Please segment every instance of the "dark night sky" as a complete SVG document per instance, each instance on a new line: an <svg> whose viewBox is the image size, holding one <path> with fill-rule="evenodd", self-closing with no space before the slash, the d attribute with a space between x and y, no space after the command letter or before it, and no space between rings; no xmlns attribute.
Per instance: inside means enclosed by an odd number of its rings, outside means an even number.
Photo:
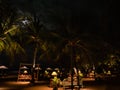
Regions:
<svg viewBox="0 0 120 90"><path fill-rule="evenodd" d="M13 1L13 5L21 9L22 11L26 12L36 12L41 13L41 20L43 20L43 22L47 24L48 28L52 28L52 30L54 26L53 21L52 19L48 19L52 17L49 15L49 11L52 10L54 11L54 13L52 12L54 15L55 12L60 14L63 15L63 14L67 14L68 11L66 10L72 10L72 11L77 19L74 19L79 21L77 22L81 24L82 32L96 33L96 32L100 34L101 36L102 37L113 45L119 47L120 43L119 41L120 37L120 33L119 28L120 30L119 23L120 25L119 19L120 17L118 13L119 13L119 6L117 0L10 0ZM46 17L47 15L47 19ZM79 18L80 16L80 20ZM86 25L87 23L87 27Z"/></svg>

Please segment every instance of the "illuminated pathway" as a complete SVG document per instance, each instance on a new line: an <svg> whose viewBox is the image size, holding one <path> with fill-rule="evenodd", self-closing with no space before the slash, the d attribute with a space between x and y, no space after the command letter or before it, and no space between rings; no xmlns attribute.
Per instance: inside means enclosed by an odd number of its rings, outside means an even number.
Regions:
<svg viewBox="0 0 120 90"><path fill-rule="evenodd" d="M49 87L46 85L40 85L38 84L33 86L29 84L31 83L27 82L16 82L11 81L7 82L3 82L5 83L0 82L0 90L53 90L53 88ZM115 83L110 84L112 83L107 84L109 83L105 84L101 83L100 84L92 83L90 82L91 83L86 82L88 83L85 83L84 88L80 88L80 90L120 90L120 83L114 84ZM58 90L63 90L62 86L61 88L58 88ZM72 89L68 89L66 90L70 90Z"/></svg>
<svg viewBox="0 0 120 90"><path fill-rule="evenodd" d="M83 88L80 88L80 90L120 90L120 86L111 86L109 87L105 85L100 85L96 86L97 85L93 86L87 86ZM34 87L29 87L22 90L52 90L54 89L46 86L32 86ZM61 88L58 88L58 90L63 90L62 86ZM68 89L66 90L70 90L72 89Z"/></svg>

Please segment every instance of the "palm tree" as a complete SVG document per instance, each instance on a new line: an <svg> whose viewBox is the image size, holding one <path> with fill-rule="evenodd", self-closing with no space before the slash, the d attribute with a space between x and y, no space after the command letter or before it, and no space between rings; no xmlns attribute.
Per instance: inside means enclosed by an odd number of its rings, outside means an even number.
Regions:
<svg viewBox="0 0 120 90"><path fill-rule="evenodd" d="M21 31L20 32L19 26L20 25L16 24L16 20L18 19L17 15L18 16L17 10L13 8L6 2L3 1L5 0L2 0L0 3L1 4L0 9L1 16L0 17L1 17L0 24L0 31L1 29L0 34L0 52L2 53L3 50L10 58L10 60L12 60L11 64L12 66L15 56L19 54L20 55L25 54L25 52L20 43L15 40L17 40L16 36L18 36Z"/></svg>
<svg viewBox="0 0 120 90"><path fill-rule="evenodd" d="M11 27L3 32L3 34L1 33L0 39L1 37L0 42L0 49L1 53L3 51L5 51L6 55L8 55L9 56L11 61L11 65L10 65L11 67L14 61L15 56L20 55L20 56L23 55L24 57L25 53L25 52L22 46L19 42L16 41L15 35L18 34L17 30L18 32L18 28L17 27L19 26L13 26Z"/></svg>
<svg viewBox="0 0 120 90"><path fill-rule="evenodd" d="M48 9L50 17L54 17L52 19L54 22L58 27L56 28L57 30L52 31L48 34L51 36L51 40L50 40L53 44L54 42L54 44L56 48L54 51L56 53L54 53L56 57L56 60L60 59L62 55L66 55L67 57L67 58L71 59L71 63L70 61L71 67L71 71L75 65L76 68L77 67L75 58L77 54L78 56L79 54L79 58L81 54L80 54L80 50L83 53L83 50L85 54L83 54L81 55L85 55L84 58L85 56L89 57L88 51L89 52L86 47L82 46L85 45L80 43L83 43L81 39L80 38L79 33L81 32L80 29L79 25L77 24L80 22L76 16L77 15L73 14L75 12L71 11L71 9L70 8L66 8L66 10L64 10L68 13L62 12L61 11L60 16L58 13L60 12L56 11L58 9ZM72 80L71 85L73 85L73 78L72 76ZM73 72L71 73L72 75L73 76ZM67 49L68 51L66 54ZM77 21L78 23L75 22ZM80 48L78 49L75 48ZM79 45L78 43L79 41Z"/></svg>
<svg viewBox="0 0 120 90"><path fill-rule="evenodd" d="M36 61L40 55L39 53L40 53L45 50L46 50L46 46L44 45L46 45L44 39L44 33L45 33L43 29L43 25L41 24L40 17L35 15L34 13L34 16L28 16L27 14L27 18L28 22L30 22L27 26L27 27L22 39L23 39L23 43L25 40L26 43L25 44L26 46L29 45L29 48L27 48L33 50L33 55L32 70L33 74L32 75L32 83L34 83L34 72L36 64Z"/></svg>

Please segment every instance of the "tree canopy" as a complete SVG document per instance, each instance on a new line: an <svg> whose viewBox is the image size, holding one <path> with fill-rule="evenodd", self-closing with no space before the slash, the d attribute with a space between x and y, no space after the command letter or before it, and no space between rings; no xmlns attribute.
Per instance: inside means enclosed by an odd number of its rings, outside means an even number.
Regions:
<svg viewBox="0 0 120 90"><path fill-rule="evenodd" d="M108 54L114 53L119 55L119 50L112 46L113 44L109 42L112 39L108 40L109 36L112 36L108 33L111 29L110 28L111 22L108 21L110 21L112 16L111 11L111 1L107 2L106 0L104 2L102 1L93 1L96 2L97 3L89 2L88 0L82 1L77 0L73 2L74 1L70 1L64 0L31 0L17 0L19 1L13 0L9 3L4 0L0 0L0 49L1 53L8 46L12 48L9 48L13 53L9 54L14 57L16 57L15 56L19 50L26 51L27 57L29 63L33 58L31 55L36 55L33 57L39 60L36 61L45 60L46 62L53 61L66 60L66 64L69 61L71 52L70 53L70 48L69 46L70 42L75 42L80 41L80 43L76 46L75 44L76 57L77 59L81 58L79 62L80 63L85 62L89 62L96 63L105 59ZM20 48L21 49L17 50L19 46Z"/></svg>

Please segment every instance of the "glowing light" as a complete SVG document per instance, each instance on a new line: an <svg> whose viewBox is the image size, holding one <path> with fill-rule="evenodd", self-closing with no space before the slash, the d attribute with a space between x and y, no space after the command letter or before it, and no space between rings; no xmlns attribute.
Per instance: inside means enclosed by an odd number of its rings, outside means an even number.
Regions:
<svg viewBox="0 0 120 90"><path fill-rule="evenodd" d="M53 76L57 76L57 74L54 70L51 75Z"/></svg>
<svg viewBox="0 0 120 90"><path fill-rule="evenodd" d="M28 74L27 70L24 70L25 75L27 72Z"/></svg>
<svg viewBox="0 0 120 90"><path fill-rule="evenodd" d="M79 90L95 90L92 88L82 88Z"/></svg>
<svg viewBox="0 0 120 90"><path fill-rule="evenodd" d="M8 82L10 81L6 82L6 84L11 84L18 85L16 84L21 85L31 84L30 83L30 81L19 81L15 82L17 81L13 82L15 81L11 82L12 81ZM0 90L1 90L1 89L0 88Z"/></svg>

